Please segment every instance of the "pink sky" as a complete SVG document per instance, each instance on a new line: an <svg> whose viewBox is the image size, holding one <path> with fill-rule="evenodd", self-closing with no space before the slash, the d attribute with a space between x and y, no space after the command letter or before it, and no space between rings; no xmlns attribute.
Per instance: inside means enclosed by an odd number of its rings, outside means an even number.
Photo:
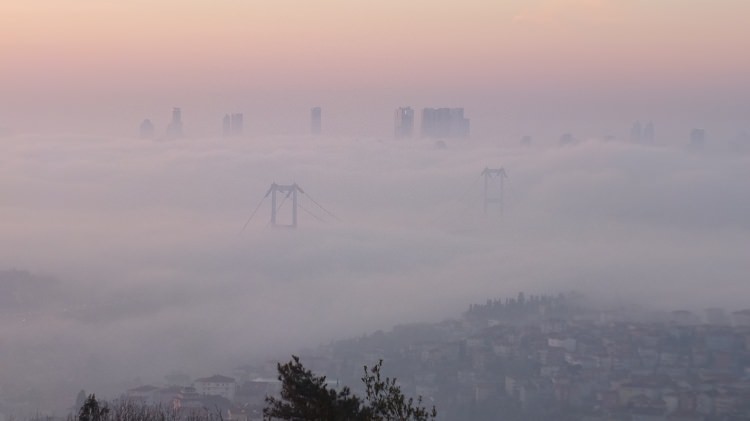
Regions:
<svg viewBox="0 0 750 421"><path fill-rule="evenodd" d="M137 113L139 104L197 106L204 112L214 106L248 108L249 95L282 106L306 108L310 104L347 108L361 99L363 106L389 108L400 104L473 105L490 116L497 101L511 103L564 101L573 94L581 104L621 98L637 103L647 94L650 103L684 104L685 97L741 104L750 93L747 80L750 69L750 30L745 21L750 12L750 2L739 0L706 1L692 0L478 0L467 1L387 0L376 1L326 0L307 1L297 0L7 0L0 5L0 93L0 125L30 124L28 115L36 109L53 121L53 110L62 106L84 115L92 109Z"/></svg>

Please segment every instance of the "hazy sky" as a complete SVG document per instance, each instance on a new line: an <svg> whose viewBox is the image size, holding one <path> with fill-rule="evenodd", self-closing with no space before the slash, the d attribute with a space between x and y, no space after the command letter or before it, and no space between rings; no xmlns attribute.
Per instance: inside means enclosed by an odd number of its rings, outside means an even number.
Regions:
<svg viewBox="0 0 750 421"><path fill-rule="evenodd" d="M184 0L178 1L10 0L0 3L0 94L0 126L13 126L22 131L131 132L143 117L151 117L161 129L166 123L171 105L181 105L194 135L218 133L220 115L232 111L247 111L250 129L261 132L304 132L309 106L324 105L326 127L332 132L389 134L392 108L402 104L464 106L474 119L475 134L488 136L501 130L515 134L543 121L558 130L571 126L596 132L636 119L655 118L668 126L726 124L737 127L748 115L750 34L744 18L750 14L750 3L743 0L474 0L470 1L416 0L351 1L347 0Z"/></svg>

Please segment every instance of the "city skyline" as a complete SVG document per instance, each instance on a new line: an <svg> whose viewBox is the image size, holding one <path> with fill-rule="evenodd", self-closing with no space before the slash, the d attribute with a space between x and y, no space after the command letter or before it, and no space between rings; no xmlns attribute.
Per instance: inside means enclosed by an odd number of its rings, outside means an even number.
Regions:
<svg viewBox="0 0 750 421"><path fill-rule="evenodd" d="M305 133L307 122L296 120L314 103L343 118L327 123L327 133L386 135L392 128L382 124L397 103L410 103L418 109L429 104L461 103L477 119L471 133L483 138L504 129L515 139L543 121L553 134L589 120L594 130L606 127L614 120L655 119L667 133L686 119L715 133L717 125L741 128L750 112L746 98L750 91L743 78L750 70L750 60L745 53L750 44L742 18L750 9L746 2L729 0L717 4L710 2L587 0L517 0L499 3L479 0L464 4L446 1L416 1L406 5L390 0L356 7L340 0L327 0L310 5L291 1L242 3L229 1L94 3L84 0L63 0L55 2L6 2L0 9L0 41L4 70L0 77L0 89L7 100L0 105L0 126L23 132L64 131L78 133L103 133L105 127L124 134L146 115L156 118L160 109L177 104L195 111L194 130L208 133L217 118L208 115L214 104L259 116L254 131L272 133L282 126L290 133Z"/></svg>

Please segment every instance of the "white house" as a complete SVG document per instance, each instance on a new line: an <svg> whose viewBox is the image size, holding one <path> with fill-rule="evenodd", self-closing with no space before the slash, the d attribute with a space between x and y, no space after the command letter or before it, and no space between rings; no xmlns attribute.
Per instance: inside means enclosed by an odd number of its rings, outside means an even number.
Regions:
<svg viewBox="0 0 750 421"><path fill-rule="evenodd" d="M236 383L234 378L220 375L215 375L210 377L197 379L194 382L194 387L197 393L203 395L211 395L220 396L233 402L235 396L236 388Z"/></svg>

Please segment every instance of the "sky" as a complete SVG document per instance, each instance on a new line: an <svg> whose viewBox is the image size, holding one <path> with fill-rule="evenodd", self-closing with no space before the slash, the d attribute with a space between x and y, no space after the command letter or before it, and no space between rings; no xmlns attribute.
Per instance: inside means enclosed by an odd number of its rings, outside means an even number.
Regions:
<svg viewBox="0 0 750 421"><path fill-rule="evenodd" d="M389 135L393 108L400 106L464 106L474 119L474 133L480 137L521 135L544 122L550 133L579 129L590 135L627 128L632 120L652 118L661 121L662 128L687 133L691 124L710 128L730 126L732 130L747 119L750 88L745 77L750 70L750 35L744 21L750 5L742 0L703 1L699 0L476 0L464 2L440 0L357 2L342 0L301 1L214 0L171 1L13 0L0 4L0 94L0 126L10 126L17 131L132 135L143 118L149 117L163 129L172 106L182 106L194 136L211 136L219 131L221 116L227 112L246 111L250 128L260 134L304 133L308 109L322 104L330 133Z"/></svg>

